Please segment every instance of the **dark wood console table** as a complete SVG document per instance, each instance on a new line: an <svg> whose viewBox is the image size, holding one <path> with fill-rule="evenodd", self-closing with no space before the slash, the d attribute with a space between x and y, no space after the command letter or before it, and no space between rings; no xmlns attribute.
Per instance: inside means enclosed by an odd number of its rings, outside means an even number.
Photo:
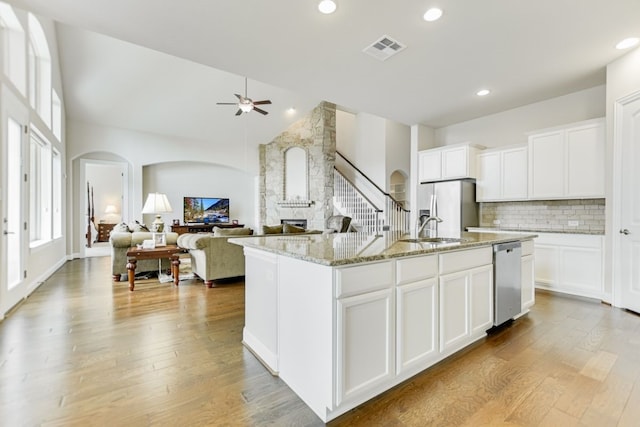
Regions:
<svg viewBox="0 0 640 427"><path fill-rule="evenodd" d="M195 224L173 225L171 227L171 231L180 234L188 233L211 232L213 227L226 228L233 228L244 227L244 224L220 223L211 223L209 224Z"/></svg>

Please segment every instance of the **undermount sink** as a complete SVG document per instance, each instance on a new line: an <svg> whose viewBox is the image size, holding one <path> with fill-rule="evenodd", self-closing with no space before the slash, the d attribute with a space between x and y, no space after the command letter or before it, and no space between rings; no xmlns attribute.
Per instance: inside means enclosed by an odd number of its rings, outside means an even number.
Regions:
<svg viewBox="0 0 640 427"><path fill-rule="evenodd" d="M401 242L416 243L463 243L468 241L468 239L457 238L437 237L426 237L422 238L418 238L400 239Z"/></svg>

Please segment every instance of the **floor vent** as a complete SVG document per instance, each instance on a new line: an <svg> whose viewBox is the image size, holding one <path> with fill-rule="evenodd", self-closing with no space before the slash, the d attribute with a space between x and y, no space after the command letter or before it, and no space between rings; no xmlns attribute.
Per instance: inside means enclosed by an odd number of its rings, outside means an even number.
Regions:
<svg viewBox="0 0 640 427"><path fill-rule="evenodd" d="M363 52L379 60L383 61L403 50L407 47L403 44L386 35L384 35L373 43L365 48Z"/></svg>

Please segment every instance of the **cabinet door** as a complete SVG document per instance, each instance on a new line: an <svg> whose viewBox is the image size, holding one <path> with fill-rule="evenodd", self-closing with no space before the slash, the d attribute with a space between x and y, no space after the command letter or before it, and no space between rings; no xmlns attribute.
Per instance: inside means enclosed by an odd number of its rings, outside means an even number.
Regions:
<svg viewBox="0 0 640 427"><path fill-rule="evenodd" d="M529 137L529 197L537 199L546 198L560 198L564 196L564 172L565 168L564 131L558 131Z"/></svg>
<svg viewBox="0 0 640 427"><path fill-rule="evenodd" d="M604 126L600 123L567 130L566 140L567 148L567 197L604 197L605 171L605 143Z"/></svg>
<svg viewBox="0 0 640 427"><path fill-rule="evenodd" d="M468 165L468 149L465 145L464 147L460 147L448 149L442 151L442 179L447 180L447 179L462 178L469 176Z"/></svg>
<svg viewBox="0 0 640 427"><path fill-rule="evenodd" d="M437 181L442 179L442 169L441 150L435 151L423 151L419 153L419 181L422 182Z"/></svg>
<svg viewBox="0 0 640 427"><path fill-rule="evenodd" d="M501 173L501 152L493 152L478 155L478 178L476 184L476 200L480 202L483 201L500 200L502 198L501 191L502 182Z"/></svg>
<svg viewBox="0 0 640 427"><path fill-rule="evenodd" d="M469 271L470 301L470 334L475 337L483 333L493 325L493 307L494 303L493 296L493 265L489 265Z"/></svg>
<svg viewBox="0 0 640 427"><path fill-rule="evenodd" d="M432 278L397 287L397 294L397 322L396 326L397 352L397 375L415 366L427 366L428 361L439 355L437 338L438 334L438 305L437 278Z"/></svg>
<svg viewBox="0 0 640 427"><path fill-rule="evenodd" d="M522 285L521 296L521 306L522 312L533 306L535 302L535 284L534 255L527 255L522 257L521 270L521 281Z"/></svg>
<svg viewBox="0 0 640 427"><path fill-rule="evenodd" d="M528 179L527 146L518 148L502 151L501 174L502 193L500 197L504 200L522 200L528 198Z"/></svg>
<svg viewBox="0 0 640 427"><path fill-rule="evenodd" d="M559 276L558 255L558 250L556 247L536 244L535 247L536 260L535 267L535 281L551 286L558 282L557 281Z"/></svg>
<svg viewBox="0 0 640 427"><path fill-rule="evenodd" d="M603 290L602 253L599 248L564 247L559 249L560 280L559 285L579 295L601 298Z"/></svg>
<svg viewBox="0 0 640 427"><path fill-rule="evenodd" d="M375 388L394 377L394 366L395 362L393 293L391 288L337 300L337 332L337 360L336 380L337 386L336 405L340 405L343 401Z"/></svg>
<svg viewBox="0 0 640 427"><path fill-rule="evenodd" d="M447 353L456 350L466 343L467 338L470 334L469 327L469 312L468 308L469 294L469 275L465 271L440 276L439 286L440 296L440 349L441 353Z"/></svg>

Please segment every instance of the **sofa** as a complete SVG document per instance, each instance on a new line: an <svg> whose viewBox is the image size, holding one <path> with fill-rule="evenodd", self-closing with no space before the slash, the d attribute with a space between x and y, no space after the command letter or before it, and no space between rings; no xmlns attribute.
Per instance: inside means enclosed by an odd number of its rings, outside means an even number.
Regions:
<svg viewBox="0 0 640 427"><path fill-rule="evenodd" d="M134 247L142 242L153 238L153 233L146 231L115 231L115 228L110 234L109 240L111 248L111 253L112 275L114 281L119 281L122 274L127 275L127 258L126 254L130 247ZM152 271L157 272L159 268L158 260L150 259L152 260L138 260L136 268L136 272L145 272ZM168 232L166 235L166 245L176 245L178 237L178 233ZM161 267L163 270L171 267L169 259L161 259Z"/></svg>
<svg viewBox="0 0 640 427"><path fill-rule="evenodd" d="M186 233L179 236L177 242L178 246L188 250L191 257L192 272L199 276L209 288L214 287L214 280L227 279L245 276L245 260L242 246L227 242L229 238L260 237L291 235L302 233L307 234L321 233L320 231L300 229L279 225L270 227L263 226L263 234L255 235L250 228L232 228L226 229L214 227L213 233ZM286 229L287 233L282 232Z"/></svg>

